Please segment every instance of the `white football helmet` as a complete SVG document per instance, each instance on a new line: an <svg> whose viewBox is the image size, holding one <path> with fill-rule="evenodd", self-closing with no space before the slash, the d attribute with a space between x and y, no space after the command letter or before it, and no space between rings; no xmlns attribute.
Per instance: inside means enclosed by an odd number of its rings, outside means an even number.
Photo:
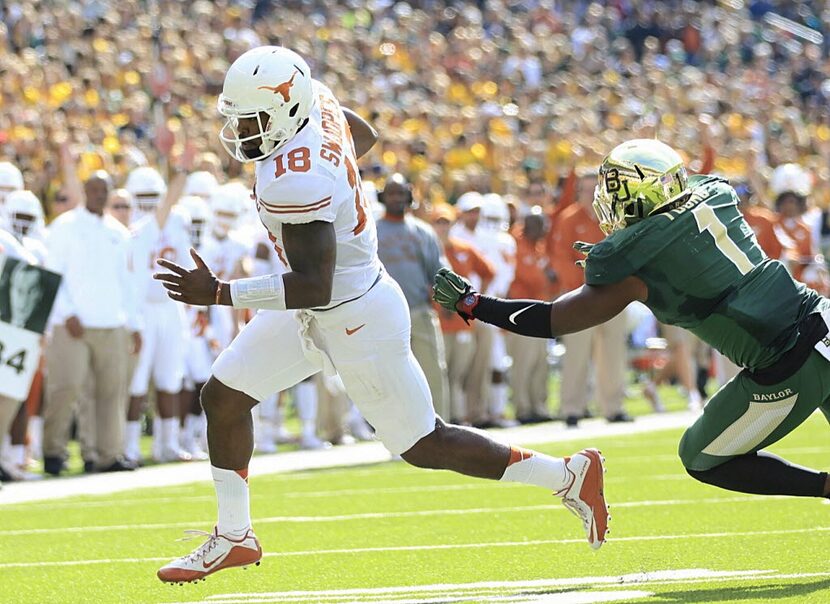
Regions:
<svg viewBox="0 0 830 604"><path fill-rule="evenodd" d="M125 187L132 196L135 201L139 215L154 212L167 190L166 183L158 171L151 167L143 166L134 169L128 175Z"/></svg>
<svg viewBox="0 0 830 604"><path fill-rule="evenodd" d="M190 174L187 177L183 194L188 196L193 195L201 197L205 201L209 200L211 196L219 185L216 178L210 172L204 171L198 171Z"/></svg>
<svg viewBox="0 0 830 604"><path fill-rule="evenodd" d="M24 189L24 181L21 171L13 164L9 162L0 162L0 204L2 204L8 194L14 191L20 191Z"/></svg>
<svg viewBox="0 0 830 604"><path fill-rule="evenodd" d="M197 195L186 195L181 198L175 207L185 217L186 221L189 225L191 243L193 247L198 249L201 245L206 228L211 219L211 212L207 202L201 197Z"/></svg>
<svg viewBox="0 0 830 604"><path fill-rule="evenodd" d="M217 188L209 202L213 217L213 233L221 239L227 236L229 232L235 228L244 210L245 204L250 197L250 190L239 182L231 182Z"/></svg>
<svg viewBox="0 0 830 604"><path fill-rule="evenodd" d="M17 190L9 193L5 199L6 214L13 233L17 239L22 241L23 236L32 236L35 230L44 227L44 214L41 202L30 190Z"/></svg>
<svg viewBox="0 0 830 604"><path fill-rule="evenodd" d="M302 57L288 49L276 46L263 46L244 52L228 69L218 101L218 112L227 119L219 134L220 139L227 152L240 162L250 162L264 159L292 138L308 117L314 104L313 86L309 67ZM256 119L258 128L256 133L241 136L238 128L239 120ZM267 122L263 124L262 113L268 114Z"/></svg>
<svg viewBox="0 0 830 604"><path fill-rule="evenodd" d="M806 197L810 195L812 188L810 174L797 164L791 163L787 163L776 167L770 180L770 186L774 199L785 193L793 193L801 197Z"/></svg>
<svg viewBox="0 0 830 604"><path fill-rule="evenodd" d="M496 231L507 231L510 217L508 207L500 195L493 193L489 193L482 196L481 203L481 209L479 227L485 230Z"/></svg>
<svg viewBox="0 0 830 604"><path fill-rule="evenodd" d="M468 191L460 196L456 204L456 208L458 211L463 213L477 209L481 209L483 196L479 193L475 191Z"/></svg>

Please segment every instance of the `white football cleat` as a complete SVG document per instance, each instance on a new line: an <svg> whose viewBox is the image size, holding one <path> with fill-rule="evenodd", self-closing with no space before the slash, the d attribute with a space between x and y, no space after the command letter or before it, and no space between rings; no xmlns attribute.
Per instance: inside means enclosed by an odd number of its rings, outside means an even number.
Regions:
<svg viewBox="0 0 830 604"><path fill-rule="evenodd" d="M154 454L154 460L159 463L182 462L188 462L192 460L191 454L177 447L163 447L159 456L157 458Z"/></svg>
<svg viewBox="0 0 830 604"><path fill-rule="evenodd" d="M304 450L319 450L328 449L332 447L331 443L328 442L321 439L315 435L308 435L301 438L299 444L300 448Z"/></svg>
<svg viewBox="0 0 830 604"><path fill-rule="evenodd" d="M208 540L198 548L188 555L176 559L159 569L157 576L161 581L169 583L181 583L198 581L215 572L229 568L242 566L246 567L252 564L259 565L262 557L262 550L258 541L252 530L248 529L243 537L237 538L218 534L216 527L213 533L207 533L203 531L185 531L192 534L207 536Z"/></svg>
<svg viewBox="0 0 830 604"><path fill-rule="evenodd" d="M349 431L354 438L360 441L373 441L375 436L373 431L362 417L363 416L358 416L349 422L348 427Z"/></svg>
<svg viewBox="0 0 830 604"><path fill-rule="evenodd" d="M267 454L272 454L278 452L278 446L274 442L266 441L262 441L255 444L255 449L258 453Z"/></svg>
<svg viewBox="0 0 830 604"><path fill-rule="evenodd" d="M604 494L604 459L597 449L589 448L565 458L567 471L573 476L570 485L555 494L561 498L564 505L582 520L589 545L594 549L599 549L605 541L610 517Z"/></svg>

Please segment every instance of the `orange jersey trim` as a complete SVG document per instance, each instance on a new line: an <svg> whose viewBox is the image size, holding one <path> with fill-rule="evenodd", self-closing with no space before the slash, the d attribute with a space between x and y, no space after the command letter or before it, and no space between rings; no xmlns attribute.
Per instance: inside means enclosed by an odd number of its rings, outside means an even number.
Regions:
<svg viewBox="0 0 830 604"><path fill-rule="evenodd" d="M309 205L290 205L270 204L261 200L259 200L260 205L268 212L274 214L306 213L321 209L331 204L332 197L329 196L313 204Z"/></svg>

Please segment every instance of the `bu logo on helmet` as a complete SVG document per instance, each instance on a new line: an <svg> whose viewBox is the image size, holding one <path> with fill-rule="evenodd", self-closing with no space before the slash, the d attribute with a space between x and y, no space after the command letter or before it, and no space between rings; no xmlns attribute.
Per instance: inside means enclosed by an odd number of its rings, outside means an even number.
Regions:
<svg viewBox="0 0 830 604"><path fill-rule="evenodd" d="M260 86L256 89L262 89L269 90L275 94L279 94L283 97L283 101L286 103L290 102L290 89L294 86L293 81L298 71L295 71L292 75L290 79L275 86Z"/></svg>

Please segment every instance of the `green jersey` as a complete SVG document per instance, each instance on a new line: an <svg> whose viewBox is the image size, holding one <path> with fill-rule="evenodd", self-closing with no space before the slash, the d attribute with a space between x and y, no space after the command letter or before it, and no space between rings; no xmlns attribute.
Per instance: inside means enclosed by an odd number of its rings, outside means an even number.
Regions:
<svg viewBox="0 0 830 604"><path fill-rule="evenodd" d="M814 291L794 281L784 265L765 256L739 209L737 195L724 179L699 174L689 179L690 196L686 202L673 210L653 216L612 234L590 248L585 264L585 280L588 285L611 284L634 274L647 284L649 292L646 304L661 322L686 328L738 365L754 371L768 367L780 359L795 343L799 335L799 325L804 317L827 307L828 302Z"/></svg>

